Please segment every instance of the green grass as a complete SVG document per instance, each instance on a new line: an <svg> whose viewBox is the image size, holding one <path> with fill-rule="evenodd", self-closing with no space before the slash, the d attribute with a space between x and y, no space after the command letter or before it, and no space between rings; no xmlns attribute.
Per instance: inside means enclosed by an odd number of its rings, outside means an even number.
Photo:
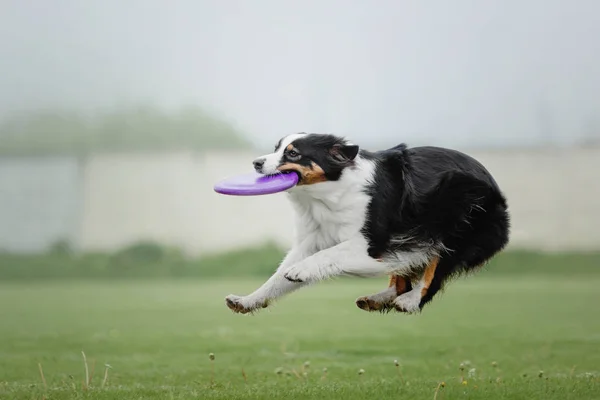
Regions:
<svg viewBox="0 0 600 400"><path fill-rule="evenodd" d="M262 282L255 279L224 280L78 281L13 282L0 284L0 399L301 399L383 399L394 398L435 399L436 388L444 381L446 386L438 390L437 399L596 399L600 397L600 325L598 314L600 274L575 276L524 275L496 276L483 274L451 284L447 291L419 316L368 314L355 307L354 298L382 289L386 280L344 280L318 285L293 294L255 316L234 315L225 307L223 299L228 293L246 294ZM82 349L95 369L90 388L83 389L84 371ZM105 363L112 365L107 386L101 387ZM461 383L460 364L468 361L464 372L466 384ZM48 389L42 384L37 363L42 366ZM215 353L213 381L208 353ZM301 376L304 362L310 362L306 377ZM399 359L402 378L393 363ZM470 368L475 368L475 377L466 376ZM323 380L323 367L329 372Z"/></svg>
<svg viewBox="0 0 600 400"><path fill-rule="evenodd" d="M15 281L82 279L90 280L108 279L191 278L211 278L227 276L268 276L280 262L284 255L280 248L269 244L261 247L234 251L224 254L207 255L199 259L186 257L177 249L167 248L151 243L140 243L112 253L73 253L62 251L53 251L46 254L16 254L0 253L0 279Z"/></svg>

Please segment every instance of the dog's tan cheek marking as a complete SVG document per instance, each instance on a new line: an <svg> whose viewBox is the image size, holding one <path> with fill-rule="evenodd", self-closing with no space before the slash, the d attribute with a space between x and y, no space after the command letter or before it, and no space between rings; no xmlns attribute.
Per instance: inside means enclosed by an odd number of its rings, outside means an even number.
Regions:
<svg viewBox="0 0 600 400"><path fill-rule="evenodd" d="M300 173L301 179L298 185L309 185L321 182L327 181L325 174L322 168L313 162L310 167L304 166L298 164L292 163L285 163L277 169L280 171L294 171Z"/></svg>
<svg viewBox="0 0 600 400"><path fill-rule="evenodd" d="M424 285L422 289L421 290L421 298L422 298L426 295L432 281L434 277L436 269L438 265L439 261L439 257L434 257L431 261L426 268L423 275Z"/></svg>
<svg viewBox="0 0 600 400"><path fill-rule="evenodd" d="M291 163L285 163L277 168L278 170L282 172L289 171L295 171L301 173L300 168L302 167L298 165Z"/></svg>

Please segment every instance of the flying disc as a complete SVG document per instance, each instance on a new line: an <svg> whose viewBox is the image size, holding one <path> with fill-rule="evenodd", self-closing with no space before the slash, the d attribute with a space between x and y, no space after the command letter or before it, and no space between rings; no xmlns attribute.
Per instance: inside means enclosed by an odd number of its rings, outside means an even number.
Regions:
<svg viewBox="0 0 600 400"><path fill-rule="evenodd" d="M214 190L218 193L227 195L242 196L249 196L273 194L284 191L293 187L298 184L299 178L298 174L291 172L268 176L255 173L243 174L225 179L219 182L214 186Z"/></svg>

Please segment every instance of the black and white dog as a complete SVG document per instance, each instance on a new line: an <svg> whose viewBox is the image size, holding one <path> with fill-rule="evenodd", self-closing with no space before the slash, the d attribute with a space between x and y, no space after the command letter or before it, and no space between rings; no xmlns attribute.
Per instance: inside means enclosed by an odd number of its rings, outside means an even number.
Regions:
<svg viewBox="0 0 600 400"><path fill-rule="evenodd" d="M419 312L436 294L450 278L476 269L505 247L509 238L509 217L505 198L492 176L478 161L458 151L435 147L408 148L403 144L380 152L368 152L335 135L301 133L285 137L276 145L275 152L254 160L254 168L260 173L269 175L292 171L299 175L299 184L287 192L296 212L296 236L293 246L275 273L257 290L246 296L228 295L226 305L235 312L246 313L267 307L272 301L306 285L337 276L373 277L387 274L391 276L390 286L382 292L356 299L358 308L369 311L395 310L408 313Z"/></svg>

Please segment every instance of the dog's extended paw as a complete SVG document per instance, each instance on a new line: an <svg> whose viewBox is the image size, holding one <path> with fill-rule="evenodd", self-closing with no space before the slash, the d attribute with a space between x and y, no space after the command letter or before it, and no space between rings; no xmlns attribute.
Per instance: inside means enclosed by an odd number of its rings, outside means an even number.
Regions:
<svg viewBox="0 0 600 400"><path fill-rule="evenodd" d="M420 307L420 303L421 299L418 293L413 293L413 291L410 291L399 296L393 301L396 311L411 314L417 313L421 311Z"/></svg>
<svg viewBox="0 0 600 400"><path fill-rule="evenodd" d="M388 306L390 305L382 303L370 298L369 296L364 296L357 299L356 302L357 307L365 311L371 311L369 312L378 311L382 311L390 307Z"/></svg>
<svg viewBox="0 0 600 400"><path fill-rule="evenodd" d="M239 296L234 295L230 295L225 298L227 307L231 310L236 313L240 313L244 314L250 312L251 310L250 308L246 307L243 303L243 298Z"/></svg>
<svg viewBox="0 0 600 400"><path fill-rule="evenodd" d="M230 295L225 298L227 307L236 313L246 314L254 311L261 308L265 308L269 305L267 302L260 304L248 304L244 297L234 295Z"/></svg>

